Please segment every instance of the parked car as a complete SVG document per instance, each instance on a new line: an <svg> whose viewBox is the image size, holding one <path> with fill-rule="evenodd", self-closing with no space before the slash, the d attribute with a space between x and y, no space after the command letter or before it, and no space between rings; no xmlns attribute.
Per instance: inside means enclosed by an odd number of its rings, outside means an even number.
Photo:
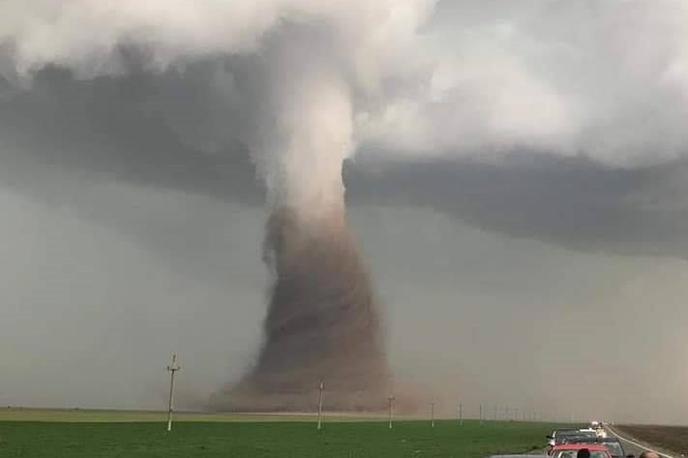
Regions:
<svg viewBox="0 0 688 458"><path fill-rule="evenodd" d="M606 430L602 427L601 426L595 430L598 438L607 438L608 435L607 434Z"/></svg>
<svg viewBox="0 0 688 458"><path fill-rule="evenodd" d="M595 444L597 441L597 435L593 432L570 429L554 431L552 435L548 436L549 441L548 443L547 454L550 455L554 447L565 444Z"/></svg>
<svg viewBox="0 0 688 458"><path fill-rule="evenodd" d="M561 445L558 445L553 448L550 454L553 458L576 458L579 450L584 449L588 449L590 452L590 458L612 458L606 446L599 444L565 444Z"/></svg>
<svg viewBox="0 0 688 458"><path fill-rule="evenodd" d="M562 437L568 436L575 435L579 433L579 429L556 429L558 430L553 430L551 434L547 436L549 446L553 446L557 444L557 440L561 440Z"/></svg>

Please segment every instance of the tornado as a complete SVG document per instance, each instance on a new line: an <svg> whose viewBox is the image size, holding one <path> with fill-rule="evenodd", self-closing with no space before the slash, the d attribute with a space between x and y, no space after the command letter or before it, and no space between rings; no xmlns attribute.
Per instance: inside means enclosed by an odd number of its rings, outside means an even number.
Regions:
<svg viewBox="0 0 688 458"><path fill-rule="evenodd" d="M333 216L328 223L316 228L305 226L291 210L283 208L273 212L268 221L265 245L265 259L274 276L274 283L271 288L269 306L263 329L265 340L254 367L240 382L225 393L225 406L242 411L311 411L316 403L320 380L325 385L327 408L340 411L376 410L384 406L389 388L389 375L381 326L381 313L372 290L370 278L362 263L355 241L347 227L343 214Z"/></svg>
<svg viewBox="0 0 688 458"><path fill-rule="evenodd" d="M279 134L260 146L256 163L268 186L268 218L264 243L264 258L270 277L268 308L263 325L263 342L254 364L238 383L225 387L212 401L221 410L247 411L312 411L317 402L320 383L326 388L325 404L328 409L345 411L376 410L385 407L389 393L390 375L385 352L381 309L376 299L369 275L347 222L342 175L342 163L352 149L352 112L349 88L336 73L308 67L302 74L292 68L292 81L278 86L272 129Z"/></svg>

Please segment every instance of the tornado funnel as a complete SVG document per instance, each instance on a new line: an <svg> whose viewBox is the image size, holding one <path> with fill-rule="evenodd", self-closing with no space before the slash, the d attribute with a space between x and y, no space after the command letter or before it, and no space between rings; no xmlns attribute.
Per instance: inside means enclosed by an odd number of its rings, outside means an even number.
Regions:
<svg viewBox="0 0 688 458"><path fill-rule="evenodd" d="M309 411L313 409L320 381L324 381L327 409L344 411L379 410L386 405L390 378L384 347L379 310L367 271L362 264L356 245L346 224L344 210L314 223L300 220L295 212L283 208L274 211L268 221L265 245L265 260L274 275L268 312L264 324L264 342L254 367L238 384L227 388L214 399L218 407L238 411Z"/></svg>

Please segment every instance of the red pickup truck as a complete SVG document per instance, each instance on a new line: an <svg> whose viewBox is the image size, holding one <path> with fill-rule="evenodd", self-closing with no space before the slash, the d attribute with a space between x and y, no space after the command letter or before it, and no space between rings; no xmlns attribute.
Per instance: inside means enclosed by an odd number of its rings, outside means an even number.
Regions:
<svg viewBox="0 0 688 458"><path fill-rule="evenodd" d="M553 458L576 458L578 451L582 449L588 449L590 452L590 458L612 458L608 450L604 445L598 444L564 444L562 445L558 445L552 448L550 455Z"/></svg>

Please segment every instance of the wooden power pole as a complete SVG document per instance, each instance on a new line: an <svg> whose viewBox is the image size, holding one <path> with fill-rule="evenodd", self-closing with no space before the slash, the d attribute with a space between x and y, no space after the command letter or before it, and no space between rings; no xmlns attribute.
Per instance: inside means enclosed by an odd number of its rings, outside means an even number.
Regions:
<svg viewBox="0 0 688 458"><path fill-rule="evenodd" d="M167 369L170 373L170 386L168 404L168 413L167 430L171 432L172 426L173 398L174 382L175 373L182 368L176 363L176 354L172 354L172 364L167 366Z"/></svg>
<svg viewBox="0 0 688 458"><path fill-rule="evenodd" d="M321 380L319 386L318 412L317 426L317 430L320 430L322 427L322 402L323 398L324 382L325 381Z"/></svg>
<svg viewBox="0 0 688 458"><path fill-rule="evenodd" d="M388 398L389 413L388 420L388 425L389 429L392 429L393 413L393 402L396 398L392 395L391 394Z"/></svg>

